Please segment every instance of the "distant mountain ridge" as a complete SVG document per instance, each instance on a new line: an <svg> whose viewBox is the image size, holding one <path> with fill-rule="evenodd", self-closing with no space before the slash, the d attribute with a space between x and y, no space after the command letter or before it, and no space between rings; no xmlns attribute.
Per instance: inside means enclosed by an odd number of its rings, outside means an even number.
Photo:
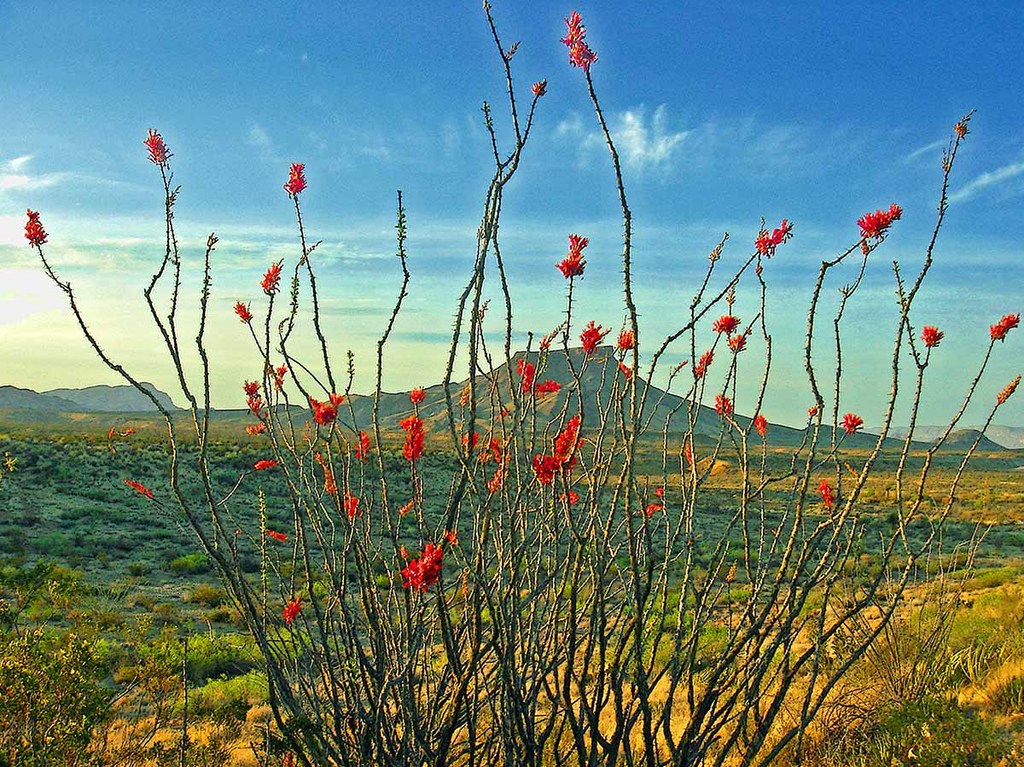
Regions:
<svg viewBox="0 0 1024 767"><path fill-rule="evenodd" d="M999 447L1014 450L1024 448L1024 426L990 425L985 431L985 437ZM914 430L914 439L921 442L933 443L945 433L947 426L925 425L917 425ZM896 439L905 439L908 432L907 427L895 427L890 429L889 436ZM981 425L969 425L957 429L951 434L951 438L965 432L977 432L981 430ZM881 428L876 427L867 428L866 432L878 434Z"/></svg>
<svg viewBox="0 0 1024 767"><path fill-rule="evenodd" d="M98 385L81 388L60 388L42 392L11 386L0 386L0 408L14 409L43 410L54 412L111 412L128 413L157 411L151 400L132 386L126 385L113 386ZM147 382L141 382L167 410L178 410L169 395Z"/></svg>

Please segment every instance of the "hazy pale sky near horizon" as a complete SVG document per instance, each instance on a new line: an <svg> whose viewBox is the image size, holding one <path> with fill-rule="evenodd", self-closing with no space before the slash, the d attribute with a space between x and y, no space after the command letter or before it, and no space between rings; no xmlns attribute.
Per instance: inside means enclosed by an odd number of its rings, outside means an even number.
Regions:
<svg viewBox="0 0 1024 767"><path fill-rule="evenodd" d="M457 293L468 277L491 153L479 106L488 99L507 147L503 73L478 0L443 3L188 3L185 11L142 2L0 2L0 383L40 389L120 382L98 362L23 238L25 208L38 209L51 238L46 250L58 272L72 282L99 339L114 358L183 401L143 310L142 289L163 254L162 189L142 143L148 127L160 130L173 154L174 181L182 186L175 216L187 269L197 270L209 231L221 237L214 259L211 338L216 406L244 407L241 381L256 375L259 361L231 307L237 299L263 306L258 282L270 261L293 265L299 253L291 204L281 187L291 162L305 162L304 219L317 250L328 332L339 368L349 348L357 358L356 391L371 388L376 343L400 285L394 240L395 189L404 191L409 226L410 294L386 362L385 389L398 390L440 381ZM883 414L895 320L893 259L916 275L936 215L943 149L953 124L969 109L978 109L952 178L949 214L935 251L936 263L911 315L916 328L936 324L946 333L927 373L923 423L940 423L955 412L1000 316L1024 310L1024 101L1020 97L1024 4L936 2L901 11L886 3L630 3L597 0L578 5L599 58L592 75L619 147L634 218L636 291L646 348L684 322L710 248L729 231L720 277L748 256L761 219L795 221L794 237L766 266L769 328L774 338L774 380L763 412L774 422L801 424L811 397L801 365L806 309L818 264L858 241L857 217L896 201L906 213L875 255L849 315L843 406L875 425ZM506 45L522 41L513 63L521 106L529 102L531 82L549 80L520 172L505 192L502 237L516 304L517 344L552 330L564 310L565 281L553 266L564 256L569 231L591 238L575 316L618 328L623 318L620 277L621 229L611 171L580 71L570 68L561 39L571 5L494 0L494 14ZM1023 368L1024 329L997 346L967 422L981 421L996 393ZM1024 426L1024 397L1019 393L1001 410L996 422ZM856 276L852 263L828 282L825 321L841 286ZM740 358L749 381L760 376L758 346ZM758 307L743 289L734 312L747 320ZM713 341L709 319L698 338L698 353Z"/></svg>

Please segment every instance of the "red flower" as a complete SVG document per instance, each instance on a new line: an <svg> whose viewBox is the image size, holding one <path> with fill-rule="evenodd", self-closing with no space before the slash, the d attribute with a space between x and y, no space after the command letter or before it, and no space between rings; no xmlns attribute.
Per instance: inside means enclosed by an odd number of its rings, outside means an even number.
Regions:
<svg viewBox="0 0 1024 767"><path fill-rule="evenodd" d="M633 369L629 366L622 362L618 362L618 367L619 371L628 379L632 377L633 373Z"/></svg>
<svg viewBox="0 0 1024 767"><path fill-rule="evenodd" d="M664 507L663 504L651 502L644 508L644 513L647 518L651 518L655 512L663 510Z"/></svg>
<svg viewBox="0 0 1024 767"><path fill-rule="evenodd" d="M597 60L597 56L584 41L586 34L586 30L582 23L581 15L574 10L569 17L565 19L567 26L567 36L560 41L569 48L569 63L574 67L579 67L588 72L592 63Z"/></svg>
<svg viewBox="0 0 1024 767"><path fill-rule="evenodd" d="M864 422L859 416L852 413L846 413L842 420L842 427L847 434L853 434L862 426Z"/></svg>
<svg viewBox="0 0 1024 767"><path fill-rule="evenodd" d="M541 395L556 393L560 390L561 386L559 383L553 380L545 380L544 382L536 386L535 389L536 394Z"/></svg>
<svg viewBox="0 0 1024 767"><path fill-rule="evenodd" d="M358 508L360 503L360 499L354 495L347 494L344 499L344 508L349 519L353 519L360 515L361 513Z"/></svg>
<svg viewBox="0 0 1024 767"><path fill-rule="evenodd" d="M287 603L283 610L283 617L286 624L291 624L301 611L301 602L299 598L295 598Z"/></svg>
<svg viewBox="0 0 1024 767"><path fill-rule="evenodd" d="M267 295L272 295L278 290L282 269L282 263L278 262L271 265L266 272L263 279L260 284L262 288Z"/></svg>
<svg viewBox="0 0 1024 767"><path fill-rule="evenodd" d="M247 305L240 301L235 304L234 310L236 314L243 323L249 323L252 321L253 317Z"/></svg>
<svg viewBox="0 0 1024 767"><path fill-rule="evenodd" d="M581 422L581 417L577 414L570 419L562 431L555 437L552 455L535 455L533 461L533 468L539 482L544 485L552 483L556 474L561 471L569 472L575 464L576 460L575 452L580 442L579 434Z"/></svg>
<svg viewBox="0 0 1024 767"><path fill-rule="evenodd" d="M525 394L533 390L534 386L535 366L521 357L517 362L517 372L521 379L521 391Z"/></svg>
<svg viewBox="0 0 1024 767"><path fill-rule="evenodd" d="M818 407L819 406L815 405L808 408L808 414L809 418L813 418L818 415Z"/></svg>
<svg viewBox="0 0 1024 767"><path fill-rule="evenodd" d="M732 351L737 354L743 351L745 348L748 336L743 333L739 333L728 338L728 345Z"/></svg>
<svg viewBox="0 0 1024 767"><path fill-rule="evenodd" d="M324 475L324 492L329 495L335 495L338 491L334 476L333 468L329 460L324 458L320 452L316 452L314 456L315 461L320 465Z"/></svg>
<svg viewBox="0 0 1024 767"><path fill-rule="evenodd" d="M261 422L257 424L246 425L245 429L247 434L251 436L256 436L265 432L267 427L265 423Z"/></svg>
<svg viewBox="0 0 1024 767"><path fill-rule="evenodd" d="M768 430L768 423L766 419L762 414L758 414L754 419L753 424L756 431L763 439L766 435Z"/></svg>
<svg viewBox="0 0 1024 767"><path fill-rule="evenodd" d="M313 417L315 422L320 425L328 425L337 419L337 407L344 398L340 395L332 394L328 401L322 402L310 397L309 402L310 406L313 411Z"/></svg>
<svg viewBox="0 0 1024 767"><path fill-rule="evenodd" d="M275 389L279 391L283 389L284 381L287 371L287 366L279 366L274 371L274 377Z"/></svg>
<svg viewBox="0 0 1024 767"><path fill-rule="evenodd" d="M48 236L40 220L40 213L27 209L27 221L25 227L25 236L31 247L39 247L47 242Z"/></svg>
<svg viewBox="0 0 1024 767"><path fill-rule="evenodd" d="M245 381L243 386L245 394L249 397L254 397L258 395L259 389L259 382L255 381Z"/></svg>
<svg viewBox="0 0 1024 767"><path fill-rule="evenodd" d="M944 336L944 333L934 326L924 326L922 332L921 338L926 347L929 348L937 347L940 343Z"/></svg>
<svg viewBox="0 0 1024 767"><path fill-rule="evenodd" d="M537 454L534 457L532 466L535 474L540 484L545 485L551 484L554 480L555 474L561 467L561 463L557 458L553 456Z"/></svg>
<svg viewBox="0 0 1024 767"><path fill-rule="evenodd" d="M823 479L818 489L823 501L824 508L830 510L832 509L835 502L835 495L827 480Z"/></svg>
<svg viewBox="0 0 1024 767"><path fill-rule="evenodd" d="M268 469L272 469L277 465L277 461L272 461L268 459L264 459L261 461L257 461L251 466L257 471L265 471Z"/></svg>
<svg viewBox="0 0 1024 767"><path fill-rule="evenodd" d="M664 498L664 487L658 486L654 491L654 495L660 499Z"/></svg>
<svg viewBox="0 0 1024 767"><path fill-rule="evenodd" d="M546 93L547 82L546 79L541 81L535 82L532 86L532 91L535 96L540 97L544 96Z"/></svg>
<svg viewBox="0 0 1024 767"><path fill-rule="evenodd" d="M284 190L290 195L297 195L303 191L307 185L304 175L304 164L298 163L293 163L290 168L288 181L283 186Z"/></svg>
<svg viewBox="0 0 1024 767"><path fill-rule="evenodd" d="M475 449L479 441L479 434L474 431L470 433L462 435L461 440L462 445L470 450Z"/></svg>
<svg viewBox="0 0 1024 767"><path fill-rule="evenodd" d="M727 416L733 414L733 403L729 398L721 394L717 394L715 398L715 406L716 412L720 415Z"/></svg>
<svg viewBox="0 0 1024 767"><path fill-rule="evenodd" d="M990 334L993 341L1004 341L1008 331L1019 326L1020 320L1020 314L1006 315L996 324L990 327Z"/></svg>
<svg viewBox="0 0 1024 767"><path fill-rule="evenodd" d="M407 432L403 453L404 457L411 462L417 460L423 452L424 446L424 439L423 422L419 417L413 416L409 416L399 422L400 427Z"/></svg>
<svg viewBox="0 0 1024 767"><path fill-rule="evenodd" d="M355 452L356 458L363 461L367 461L370 451L370 439L366 431L360 431L358 444L356 447Z"/></svg>
<svg viewBox="0 0 1024 767"><path fill-rule="evenodd" d="M580 336L584 352L590 354L594 352L599 344L611 330L602 330L602 326L598 325L592 320L588 324Z"/></svg>
<svg viewBox="0 0 1024 767"><path fill-rule="evenodd" d="M141 483L128 479L124 480L125 484L135 490L140 494L150 499L154 498L153 492Z"/></svg>
<svg viewBox="0 0 1024 767"><path fill-rule="evenodd" d="M793 225L783 218L779 228L774 229L769 235L767 230L762 229L759 233L755 241L755 247L757 252L769 258L774 255L777 247L792 238Z"/></svg>
<svg viewBox="0 0 1024 767"><path fill-rule="evenodd" d="M632 330L625 329L620 332L617 342L617 347L620 351L625 352L634 348L635 344L635 336Z"/></svg>
<svg viewBox="0 0 1024 767"><path fill-rule="evenodd" d="M703 377L713 360L713 352L709 350L703 353L692 370L695 379L699 379Z"/></svg>
<svg viewBox="0 0 1024 767"><path fill-rule="evenodd" d="M712 329L715 333L720 333L724 332L729 336L736 330L740 323L740 319L732 315L724 315L713 322Z"/></svg>
<svg viewBox="0 0 1024 767"><path fill-rule="evenodd" d="M1014 393L1021 381L1021 375L1019 375L999 392L996 397L997 405L1003 405Z"/></svg>
<svg viewBox="0 0 1024 767"><path fill-rule="evenodd" d="M425 390L422 388L414 388L409 395L410 402L414 404L420 404L425 401L426 394Z"/></svg>
<svg viewBox="0 0 1024 767"><path fill-rule="evenodd" d="M499 466L490 480L487 481L486 485L489 492L493 494L499 490L503 482L504 471L503 467Z"/></svg>
<svg viewBox="0 0 1024 767"><path fill-rule="evenodd" d="M587 247L589 243L589 239L576 234L569 234L569 252L565 259L556 265L566 279L583 275L586 264L582 254L583 249Z"/></svg>
<svg viewBox="0 0 1024 767"><path fill-rule="evenodd" d="M166 165L168 160L172 155L168 150L160 133L153 129L149 129L147 138L143 141L148 150L150 161L160 166Z"/></svg>
<svg viewBox="0 0 1024 767"><path fill-rule="evenodd" d="M880 238L893 222L902 216L902 208L893 202L889 209L884 211L880 209L872 213L866 213L857 222L860 229L862 238Z"/></svg>
<svg viewBox="0 0 1024 767"><path fill-rule="evenodd" d="M244 381L244 390L247 397L247 404L250 411L255 417L260 417L260 411L263 406L263 402L259 392L260 386L259 382L255 381Z"/></svg>
<svg viewBox="0 0 1024 767"><path fill-rule="evenodd" d="M280 532L267 528L266 531L266 535L271 538L280 542L286 542L288 537L285 533Z"/></svg>
<svg viewBox="0 0 1024 767"><path fill-rule="evenodd" d="M569 492L560 495L560 500L564 501L569 505L575 505L579 500L579 496L577 492L570 490Z"/></svg>
<svg viewBox="0 0 1024 767"><path fill-rule="evenodd" d="M415 503L415 499L410 499L407 503L402 506L398 511L399 515L404 517L409 511L413 510Z"/></svg>
<svg viewBox="0 0 1024 767"><path fill-rule="evenodd" d="M432 543L427 543L420 558L411 560L406 567L402 569L401 573L405 579L402 586L423 592L438 581L442 568L443 550Z"/></svg>

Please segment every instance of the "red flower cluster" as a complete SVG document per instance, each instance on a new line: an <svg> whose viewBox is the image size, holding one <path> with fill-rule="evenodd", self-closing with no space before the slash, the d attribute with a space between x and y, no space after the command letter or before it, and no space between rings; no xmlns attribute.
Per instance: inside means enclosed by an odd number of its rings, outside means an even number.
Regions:
<svg viewBox="0 0 1024 767"><path fill-rule="evenodd" d="M934 326L924 326L922 332L921 339L927 348L933 348L939 345L944 336L944 333Z"/></svg>
<svg viewBox="0 0 1024 767"><path fill-rule="evenodd" d="M291 624L301 611L301 602L299 598L295 598L286 604L283 610L283 617L286 624Z"/></svg>
<svg viewBox="0 0 1024 767"><path fill-rule="evenodd" d="M287 373L287 367L282 365L273 370L275 388L278 392L282 390L284 385L284 380Z"/></svg>
<svg viewBox="0 0 1024 767"><path fill-rule="evenodd" d="M625 329L620 332L617 342L617 347L619 351L624 352L628 351L634 348L635 344L635 336L632 330Z"/></svg>
<svg viewBox="0 0 1024 767"><path fill-rule="evenodd" d="M338 491L334 476L333 468L329 460L324 458L320 452L316 452L314 456L315 461L320 465L324 475L324 492L329 495L335 495Z"/></svg>
<svg viewBox="0 0 1024 767"><path fill-rule="evenodd" d="M244 381L244 390L247 397L247 404L251 413L258 418L260 417L260 412L263 406L262 398L259 392L260 384L256 381Z"/></svg>
<svg viewBox="0 0 1024 767"><path fill-rule="evenodd" d="M762 414L758 414L753 420L753 424L756 431L762 438L765 438L768 430L768 423L766 419Z"/></svg>
<svg viewBox="0 0 1024 767"><path fill-rule="evenodd" d="M359 509L360 499L356 496L348 494L345 497L343 502L346 513L350 520L362 515Z"/></svg>
<svg viewBox="0 0 1024 767"><path fill-rule="evenodd" d="M999 392L996 397L997 405L1003 405L1014 393L1021 381L1021 375L1019 375Z"/></svg>
<svg viewBox="0 0 1024 767"><path fill-rule="evenodd" d="M25 236L31 247L39 247L47 242L48 236L40 220L40 213L27 209L27 221L25 227Z"/></svg>
<svg viewBox="0 0 1024 767"><path fill-rule="evenodd" d="M565 259L564 259L556 265L566 279L583 275L586 264L582 254L583 249L587 247L589 243L589 239L576 234L569 234L569 252Z"/></svg>
<svg viewBox="0 0 1024 767"><path fill-rule="evenodd" d="M651 518L655 512L663 510L664 508L663 504L653 502L646 505L644 513L647 518Z"/></svg>
<svg viewBox="0 0 1024 767"><path fill-rule="evenodd" d="M271 469L277 466L278 462L274 460L267 459L263 459L255 463L253 467L255 471L261 471Z"/></svg>
<svg viewBox="0 0 1024 767"><path fill-rule="evenodd" d="M532 89L533 94L539 98L546 94L547 80L544 80L533 83Z"/></svg>
<svg viewBox="0 0 1024 767"><path fill-rule="evenodd" d="M631 378L633 374L633 369L625 364L625 363L620 361L618 364L618 368L621 373L625 376L627 380Z"/></svg>
<svg viewBox="0 0 1024 767"><path fill-rule="evenodd" d="M730 398L727 397L722 394L717 394L715 398L715 407L716 411L719 415L728 416L733 414L733 404Z"/></svg>
<svg viewBox="0 0 1024 767"><path fill-rule="evenodd" d="M404 457L412 463L421 456L424 448L424 437L423 420L413 415L399 421L400 427L407 432L403 452Z"/></svg>
<svg viewBox="0 0 1024 767"><path fill-rule="evenodd" d="M725 333L730 336L738 327L741 321L738 317L731 315L724 315L713 322L712 329L715 333Z"/></svg>
<svg viewBox="0 0 1024 767"><path fill-rule="evenodd" d="M340 395L335 393L330 393L328 401L322 402L310 397L309 404L313 412L313 417L315 422L320 425L327 425L335 421L337 417L337 407L344 402L344 395Z"/></svg>
<svg viewBox="0 0 1024 767"><path fill-rule="evenodd" d="M355 454L356 458L362 461L367 461L371 448L370 439L366 431L360 431L359 436L358 443L355 450Z"/></svg>
<svg viewBox="0 0 1024 767"><path fill-rule="evenodd" d="M166 165L167 161L172 155L168 150L160 133L153 129L149 129L147 138L144 140L144 144L147 148L150 161L159 166Z"/></svg>
<svg viewBox="0 0 1024 767"><path fill-rule="evenodd" d="M553 380L546 380L535 387L536 394L541 395L557 393L561 387L559 383Z"/></svg>
<svg viewBox="0 0 1024 767"><path fill-rule="evenodd" d="M412 390L409 395L410 402L415 405L423 403L427 394L424 389L417 387Z"/></svg>
<svg viewBox="0 0 1024 767"><path fill-rule="evenodd" d="M429 587L437 582L441 574L443 554L443 550L439 547L432 543L427 543L423 550L421 557L408 562L407 566L400 571L405 579L403 586L425 593Z"/></svg>
<svg viewBox="0 0 1024 767"><path fill-rule="evenodd" d="M293 163L290 168L288 181L283 186L284 190L290 195L297 195L303 191L307 185L304 175L304 164L300 163Z"/></svg>
<svg viewBox="0 0 1024 767"><path fill-rule="evenodd" d="M861 238L879 238L890 227L893 222L901 217L903 209L897 204L893 202L888 210L877 210L873 213L865 213L857 222L861 232Z"/></svg>
<svg viewBox="0 0 1024 767"><path fill-rule="evenodd" d="M504 471L503 467L499 466L490 480L487 481L486 485L489 492L493 494L499 490L503 483Z"/></svg>
<svg viewBox="0 0 1024 767"><path fill-rule="evenodd" d="M148 488L142 484L133 480L128 479L124 480L125 484L135 490L140 494L150 499L154 498L153 492Z"/></svg>
<svg viewBox="0 0 1024 767"><path fill-rule="evenodd" d="M535 366L521 357L517 363L517 372L521 379L521 390L524 394L532 391L534 387Z"/></svg>
<svg viewBox="0 0 1024 767"><path fill-rule="evenodd" d="M574 67L579 67L588 72L592 63L597 60L597 56L585 42L586 31L579 13L574 10L569 17L565 19L567 26L567 36L560 41L569 48L569 63Z"/></svg>
<svg viewBox="0 0 1024 767"><path fill-rule="evenodd" d="M1004 316L997 324L990 326L990 334L993 341L1004 341L1008 331L1019 326L1020 318L1019 314Z"/></svg>
<svg viewBox="0 0 1024 767"><path fill-rule="evenodd" d="M261 422L260 423L247 425L245 426L245 430L248 435L252 436L256 436L265 432L267 427L265 423Z"/></svg>
<svg viewBox="0 0 1024 767"><path fill-rule="evenodd" d="M580 336L582 347L585 353L590 354L594 352L600 343L610 330L604 330L592 320L588 324Z"/></svg>
<svg viewBox="0 0 1024 767"><path fill-rule="evenodd" d="M744 333L738 333L728 338L728 344L730 349L737 354L745 349L748 336Z"/></svg>
<svg viewBox="0 0 1024 767"><path fill-rule="evenodd" d="M280 542L286 542L288 537L285 533L280 532L267 528L266 531L266 535L271 538Z"/></svg>
<svg viewBox="0 0 1024 767"><path fill-rule="evenodd" d="M755 248L757 252L769 258L774 255L777 247L782 244L791 239L793 226L784 218L779 227L775 229L770 233L766 230L762 229L759 233L755 241Z"/></svg>
<svg viewBox="0 0 1024 767"><path fill-rule="evenodd" d="M713 360L713 352L709 350L703 353L692 370L695 379L699 379L704 376Z"/></svg>
<svg viewBox="0 0 1024 767"><path fill-rule="evenodd" d="M251 322L253 318L253 316L247 305L238 300L235 305L234 310L240 321L247 324Z"/></svg>
<svg viewBox="0 0 1024 767"><path fill-rule="evenodd" d="M827 480L823 479L819 486L818 491L823 501L824 508L830 511L833 507L835 502L835 495Z"/></svg>
<svg viewBox="0 0 1024 767"><path fill-rule="evenodd" d="M842 420L842 427L847 434L854 434L864 424L863 419L857 415L852 413L846 413Z"/></svg>
<svg viewBox="0 0 1024 767"><path fill-rule="evenodd" d="M282 271L282 263L278 262L271 265L266 272L263 279L260 284L265 293L270 297L278 290Z"/></svg>
<svg viewBox="0 0 1024 767"><path fill-rule="evenodd" d="M814 405L807 409L808 414L809 418L813 418L818 415L818 405Z"/></svg>
<svg viewBox="0 0 1024 767"><path fill-rule="evenodd" d="M535 455L533 462L534 472L541 484L551 484L554 480L556 474L561 471L570 472L577 460L575 453L580 441L579 437L581 418L578 414L570 419L563 430L555 437L552 455Z"/></svg>

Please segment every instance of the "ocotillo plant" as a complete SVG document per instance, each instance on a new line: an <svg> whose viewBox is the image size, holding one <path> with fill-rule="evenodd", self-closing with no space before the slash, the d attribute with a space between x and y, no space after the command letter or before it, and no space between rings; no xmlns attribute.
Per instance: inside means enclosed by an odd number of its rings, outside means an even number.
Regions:
<svg viewBox="0 0 1024 767"><path fill-rule="evenodd" d="M505 113L512 145L502 148L491 105L483 105L493 162L469 272L457 302L444 378L431 392L414 389L401 417L381 415L388 342L411 284L405 205L399 192L396 229L401 279L396 301L378 342L372 408L354 406L352 358L339 370L332 355L316 270L318 244L308 238L300 204L307 187L304 165L293 164L283 188L294 209L299 241L294 263L271 263L259 283L266 300L234 309L252 344L255 376L241 385L264 456L239 482L277 483L289 504L272 510L262 492L254 515L239 507L235 489L216 482L210 445L211 377L206 338L215 234L207 238L194 348L202 368L191 376L182 360L191 345L179 324L183 295L171 151L155 129L144 140L165 196L166 250L143 292L189 410L192 435L184 441L173 414L102 348L43 248L48 238L38 213L30 211L25 234L103 362L149 397L166 421L170 455L168 489L127 483L155 503L176 505L216 567L263 655L277 729L293 755L306 765L768 764L781 755L798 760L803 736L832 689L892 619L922 556L933 552L974 444L965 454L938 510L926 503L933 456L961 419L994 349L1020 321L1010 314L991 327L990 345L950 427L911 476L911 437L902 442L893 476L895 524L880 534L872 568L863 565L862 494L891 430L899 390L911 386L915 424L929 361L943 334L932 325L916 331L914 310L946 212L947 186L971 116L957 122L944 155L937 217L919 272L908 280L896 263L891 388L878 438L855 437L864 421L843 409L843 319L872 255L903 213L897 204L864 215L857 238L819 268L808 312L804 356L810 407L801 442L779 461L762 405L771 380L772 338L766 319L768 261L794 236L795 225L764 226L735 271L720 275L728 234L712 247L706 271L678 328L656 343L646 341L633 298L633 221L616 149L591 71L598 60L577 12L566 18L569 64L579 69L611 159L623 226L622 286L624 321L616 331L573 313L589 239L570 233L568 255L555 266L566 282L565 319L534 348L513 349L517 322L499 237L503 197L523 158L547 83L535 82L524 104L511 67L517 46L505 49L487 3L485 17L506 79ZM842 290L829 347L816 336L822 293L835 266L859 259L859 277ZM487 345L485 277L496 283L504 323L501 349ZM753 399L738 402L739 361L761 353L765 367ZM682 348L686 358L666 375L679 396L653 388L669 352ZM756 286L760 303L740 312L735 290L742 281ZM713 490L716 467L728 455L737 481ZM307 323L317 350L311 359L296 351L295 339ZM256 553L259 573L246 575L241 560ZM988 418L1014 391L1016 380L998 395ZM714 536L702 530L712 507L718 514ZM855 457L844 452L853 438L868 446ZM644 457L653 445L661 452L654 465ZM156 288L169 293L169 306L157 302ZM907 530L926 520L923 536Z"/></svg>

